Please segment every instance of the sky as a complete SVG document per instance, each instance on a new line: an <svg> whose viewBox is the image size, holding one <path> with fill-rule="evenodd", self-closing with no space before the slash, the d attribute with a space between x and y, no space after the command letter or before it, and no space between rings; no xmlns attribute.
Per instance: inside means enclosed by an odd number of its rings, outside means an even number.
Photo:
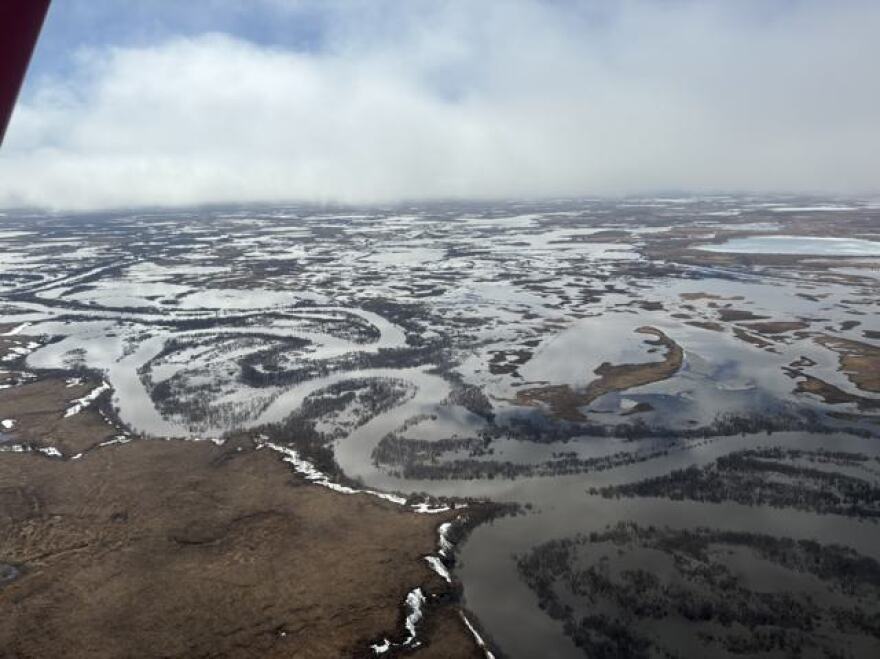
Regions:
<svg viewBox="0 0 880 659"><path fill-rule="evenodd" d="M860 195L880 193L880 2L867 0L325 0L54 0L0 157L0 207L39 206L58 210L237 202L387 203L395 201L460 198L487 199L692 192L778 192Z"/></svg>

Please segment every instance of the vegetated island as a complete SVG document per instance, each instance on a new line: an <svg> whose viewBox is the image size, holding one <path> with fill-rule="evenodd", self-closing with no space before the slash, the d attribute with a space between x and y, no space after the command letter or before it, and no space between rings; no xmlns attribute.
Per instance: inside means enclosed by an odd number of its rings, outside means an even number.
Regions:
<svg viewBox="0 0 880 659"><path fill-rule="evenodd" d="M621 391L667 379L676 373L681 367L684 355L682 348L664 333L654 327L644 326L634 331L656 337L655 341L648 341L653 345L662 346L667 350L663 361L632 364L611 365L607 361L595 369L595 374L601 376L591 382L582 390L577 390L568 385L551 385L517 391L516 402L522 405L536 406L546 404L555 416L570 421L586 420L579 408L587 405L601 396L610 392Z"/></svg>

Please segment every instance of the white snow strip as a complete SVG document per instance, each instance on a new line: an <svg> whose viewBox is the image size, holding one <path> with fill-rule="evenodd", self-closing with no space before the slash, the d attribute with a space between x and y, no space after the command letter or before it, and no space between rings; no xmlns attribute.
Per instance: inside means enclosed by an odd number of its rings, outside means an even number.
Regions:
<svg viewBox="0 0 880 659"><path fill-rule="evenodd" d="M369 490L364 490L364 492L370 494L379 498L393 503L399 505L405 505L407 498L396 495Z"/></svg>
<svg viewBox="0 0 880 659"><path fill-rule="evenodd" d="M443 557L448 557L453 549L453 544L448 538L449 531L451 530L452 524L451 522L445 522L438 527L439 543L439 555Z"/></svg>
<svg viewBox="0 0 880 659"><path fill-rule="evenodd" d="M425 559L433 571L443 578L448 583L452 583L452 579L448 570L439 557L435 556L426 556Z"/></svg>
<svg viewBox="0 0 880 659"><path fill-rule="evenodd" d="M433 507L427 503L420 503L412 506L413 510L418 513L425 514L434 514L447 512L453 509L449 506L443 506Z"/></svg>
<svg viewBox="0 0 880 659"><path fill-rule="evenodd" d="M403 646L412 647L419 644L417 640L417 626L423 616L422 607L426 600L421 588L417 587L408 594L406 599L406 603L410 610L405 621L405 626L409 634L408 638L403 642Z"/></svg>
<svg viewBox="0 0 880 659"><path fill-rule="evenodd" d="M66 387L69 387L68 388L80 385L84 382L81 378L68 378L66 381Z"/></svg>
<svg viewBox="0 0 880 659"><path fill-rule="evenodd" d="M64 416L66 418L78 414L90 404L105 391L110 390L110 386L105 380L101 384L85 396L74 401L72 405L65 411Z"/></svg>
<svg viewBox="0 0 880 659"><path fill-rule="evenodd" d="M16 421L13 419L5 419L0 422L0 426L5 430L12 430L16 424Z"/></svg>
<svg viewBox="0 0 880 659"><path fill-rule="evenodd" d="M468 629L474 638L476 643L483 651L487 659L495 659L494 655L488 648L485 642L468 619L463 613L460 613L462 619Z"/></svg>
<svg viewBox="0 0 880 659"><path fill-rule="evenodd" d="M408 593L405 603L409 610L405 620L405 624L408 634L407 638L400 644L393 644L386 638L381 643L370 645L375 655L379 655L390 651L392 647L418 647L420 643L417 638L417 626L423 617L423 613L422 608L426 600L421 588L418 587Z"/></svg>
<svg viewBox="0 0 880 659"><path fill-rule="evenodd" d="M392 645L388 639L384 639L382 643L376 644L371 645L371 649L378 655L387 653L391 649Z"/></svg>
<svg viewBox="0 0 880 659"><path fill-rule="evenodd" d="M59 458L63 456L60 451L54 447L46 447L37 449L37 451L47 456L52 457L57 457Z"/></svg>
<svg viewBox="0 0 880 659"><path fill-rule="evenodd" d="M33 323L29 322L25 322L21 324L2 335L5 336L12 336L17 335Z"/></svg>
<svg viewBox="0 0 880 659"><path fill-rule="evenodd" d="M98 445L99 447L103 447L118 444L125 444L133 440L132 438L126 435L118 435L110 440L103 442Z"/></svg>
<svg viewBox="0 0 880 659"><path fill-rule="evenodd" d="M308 461L300 457L296 450L270 442L264 442L257 445L258 449L266 447L284 455L283 461L292 465L295 471L313 483L344 494L367 494L388 501L397 505L406 505L406 498L396 495L370 490L356 489L336 483L330 481L328 476L316 468ZM412 506L415 512L424 512L416 506Z"/></svg>

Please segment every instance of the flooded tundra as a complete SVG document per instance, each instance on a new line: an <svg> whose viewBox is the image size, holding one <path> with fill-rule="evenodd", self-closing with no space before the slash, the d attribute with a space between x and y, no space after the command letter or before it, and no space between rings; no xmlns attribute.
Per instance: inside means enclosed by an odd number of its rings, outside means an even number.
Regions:
<svg viewBox="0 0 880 659"><path fill-rule="evenodd" d="M472 499L506 504L511 513L476 527L457 549L431 557L437 575L457 581L476 649L511 656L875 656L880 650L880 527L877 523L880 498L880 208L867 202L785 198L710 197L686 199L564 200L540 203L452 204L376 209L260 207L54 215L8 212L0 220L0 388L0 452L42 452L46 460L80 460L113 444L160 438L241 442L243 437L274 448L334 486L390 494L409 505L448 510L443 500ZM93 440L48 442L54 427L27 428L28 407L2 404L4 392L33 392L49 374L56 389L71 388L70 404L56 416L92 413ZM0 587L24 571L0 554ZM389 640L371 651L396 651Z"/></svg>

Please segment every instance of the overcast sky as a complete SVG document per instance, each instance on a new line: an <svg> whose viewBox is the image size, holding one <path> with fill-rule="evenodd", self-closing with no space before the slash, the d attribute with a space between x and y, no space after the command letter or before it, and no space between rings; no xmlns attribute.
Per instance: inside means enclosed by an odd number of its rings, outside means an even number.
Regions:
<svg viewBox="0 0 880 659"><path fill-rule="evenodd" d="M880 192L880 3L875 0L638 0L617 2L582 0L55 0L0 158L0 206L41 205L60 209L250 201L384 202L403 199L534 197L686 191L767 191L859 194Z"/></svg>

